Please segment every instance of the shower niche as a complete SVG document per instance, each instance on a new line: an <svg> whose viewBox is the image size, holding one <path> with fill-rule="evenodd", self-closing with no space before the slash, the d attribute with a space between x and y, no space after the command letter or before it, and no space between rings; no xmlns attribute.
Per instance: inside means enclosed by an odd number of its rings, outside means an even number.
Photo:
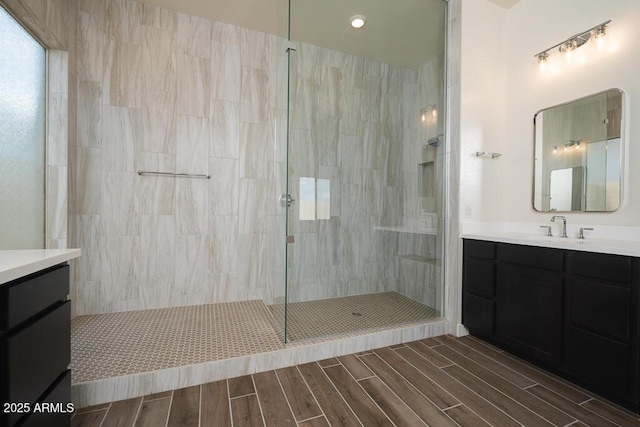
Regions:
<svg viewBox="0 0 640 427"><path fill-rule="evenodd" d="M420 124L418 128L419 157L418 172L418 189L419 213L417 226L420 228L430 229L437 228L437 202L436 204L438 178L436 161L440 144L443 136L439 133L441 127L439 123L438 104L434 103L425 107L420 110Z"/></svg>

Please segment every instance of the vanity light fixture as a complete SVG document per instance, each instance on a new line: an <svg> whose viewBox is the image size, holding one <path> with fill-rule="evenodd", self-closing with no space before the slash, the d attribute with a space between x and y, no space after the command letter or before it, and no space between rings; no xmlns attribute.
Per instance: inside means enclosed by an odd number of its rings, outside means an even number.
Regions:
<svg viewBox="0 0 640 427"><path fill-rule="evenodd" d="M561 42L534 55L539 66L541 72L544 72L546 64L552 50L556 48L565 55L565 59L568 64L572 62L574 51L586 43L592 38L600 50L604 44L604 38L606 35L607 27L611 20L608 20L585 31L574 35Z"/></svg>
<svg viewBox="0 0 640 427"><path fill-rule="evenodd" d="M574 150L579 150L581 147L581 141L579 140L570 140L558 145L553 146L553 154L556 154L558 150L558 146L562 148L564 152L568 151L570 147L574 147Z"/></svg>
<svg viewBox="0 0 640 427"><path fill-rule="evenodd" d="M364 27L367 22L366 16L362 15L355 15L350 18L350 24L352 28L357 29Z"/></svg>

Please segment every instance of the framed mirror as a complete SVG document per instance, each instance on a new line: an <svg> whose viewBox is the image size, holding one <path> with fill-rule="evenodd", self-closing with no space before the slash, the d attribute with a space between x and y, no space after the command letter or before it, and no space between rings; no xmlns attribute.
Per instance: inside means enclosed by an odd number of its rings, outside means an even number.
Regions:
<svg viewBox="0 0 640 427"><path fill-rule="evenodd" d="M619 89L612 89L539 111L534 115L534 147L533 206L536 211L545 212L608 212L617 210L621 203L622 175L623 114L624 92Z"/></svg>

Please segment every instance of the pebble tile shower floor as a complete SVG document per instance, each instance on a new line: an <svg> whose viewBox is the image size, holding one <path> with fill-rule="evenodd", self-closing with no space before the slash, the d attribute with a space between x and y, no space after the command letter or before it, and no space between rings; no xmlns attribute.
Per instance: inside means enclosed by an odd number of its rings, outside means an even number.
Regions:
<svg viewBox="0 0 640 427"><path fill-rule="evenodd" d="M76 384L110 378L279 350L285 346L272 327L282 327L283 307L272 306L271 310L261 301L238 302L81 316L75 317L72 322L71 354L72 383ZM347 334L365 330L379 329L393 325L418 322L439 317L441 313L394 292L383 293L290 304L290 337L299 341L325 335ZM351 313L361 313L357 317Z"/></svg>
<svg viewBox="0 0 640 427"><path fill-rule="evenodd" d="M260 301L248 301L239 303L227 303L80 316L75 317L72 321L71 353L72 357L72 384L187 365L282 349L282 342L274 332L271 323L271 315L267 307Z"/></svg>
<svg viewBox="0 0 640 427"><path fill-rule="evenodd" d="M420 303L396 292L379 293L292 303L287 306L288 323L287 328L289 341L309 340L319 336L330 336L385 327L389 325L396 325L422 321L441 317L441 313L437 310ZM284 319L284 303L270 306L275 319ZM275 326L281 336L283 335L283 321L277 321Z"/></svg>

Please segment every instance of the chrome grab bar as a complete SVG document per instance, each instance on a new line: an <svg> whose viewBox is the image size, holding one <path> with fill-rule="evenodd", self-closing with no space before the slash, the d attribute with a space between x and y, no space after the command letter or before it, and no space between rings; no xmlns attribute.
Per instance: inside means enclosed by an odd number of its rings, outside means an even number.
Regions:
<svg viewBox="0 0 640 427"><path fill-rule="evenodd" d="M137 174L142 176L143 175L156 175L172 177L178 177L197 178L210 179L212 175L206 174L196 174L178 173L162 172L137 170Z"/></svg>

